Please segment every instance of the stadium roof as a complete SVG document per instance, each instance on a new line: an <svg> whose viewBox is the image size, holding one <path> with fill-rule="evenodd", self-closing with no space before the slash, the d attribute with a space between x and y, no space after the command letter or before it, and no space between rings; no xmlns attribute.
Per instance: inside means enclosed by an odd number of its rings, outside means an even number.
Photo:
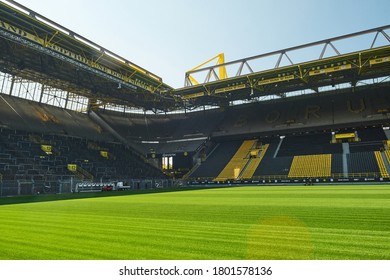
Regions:
<svg viewBox="0 0 390 280"><path fill-rule="evenodd" d="M225 63L186 72L186 83L187 87L176 90L177 94L194 106L206 103L216 105L236 100L249 99L263 96L276 95L283 97L285 93L307 89L311 89L317 92L319 87L328 86L334 86L338 84L349 83L353 86L359 81L386 76L390 76L390 37L387 33L390 29L390 25L372 29L289 48ZM351 40L361 36L370 48L361 50L362 41L357 47L355 51L349 52L343 52L335 46L340 42ZM296 62L291 58L296 51L311 53L314 48L318 51L317 56L311 61ZM257 71L258 64L267 59L272 59L275 67ZM229 78L220 79L219 69L229 67L235 75ZM205 84L193 84L192 74L203 77ZM380 36L383 40L377 47ZM282 66L282 60L286 61ZM325 55L330 52L330 56Z"/></svg>
<svg viewBox="0 0 390 280"><path fill-rule="evenodd" d="M174 100L168 96L162 95L161 92L169 92L173 89L164 83L160 77L72 31L14 1L0 2L0 30L2 57L0 63L2 71L45 84L78 93L102 102L112 102L120 104L130 104L143 107L173 106Z"/></svg>
<svg viewBox="0 0 390 280"><path fill-rule="evenodd" d="M88 97L91 104L98 106L102 104L111 103L152 110L171 111L183 108L194 108L205 105L224 106L235 100L248 100L259 97L275 95L283 97L285 93L307 89L317 91L319 87L347 83L354 87L358 81L390 75L390 37L388 33L390 25L290 48L186 72L186 88L174 89L163 82L160 77L72 31L12 0L0 1L0 49L3 55L0 59L0 71ZM350 40L357 37L363 37L365 41L369 41L370 48L360 48L364 44L359 43L353 51L342 52L336 45L341 41ZM320 49L316 58L296 62L292 54L297 51L309 52L316 47ZM274 65L265 69L257 67L263 60L268 58L275 59ZM228 69L223 72L236 73L229 77L219 77L220 69ZM191 76L201 77L202 84L193 84ZM383 39L378 45L379 38Z"/></svg>

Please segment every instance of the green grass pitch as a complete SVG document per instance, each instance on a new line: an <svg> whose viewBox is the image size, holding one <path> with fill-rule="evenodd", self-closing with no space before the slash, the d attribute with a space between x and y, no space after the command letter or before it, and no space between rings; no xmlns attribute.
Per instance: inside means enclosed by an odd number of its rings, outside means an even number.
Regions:
<svg viewBox="0 0 390 280"><path fill-rule="evenodd" d="M390 260L390 185L354 186L302 186L236 187L133 194L121 192L121 195L83 194L48 196L37 196L29 198L0 198L0 259L152 259L237 259L385 259ZM80 196L85 198L79 199L68 199ZM33 199L35 203L25 203Z"/></svg>

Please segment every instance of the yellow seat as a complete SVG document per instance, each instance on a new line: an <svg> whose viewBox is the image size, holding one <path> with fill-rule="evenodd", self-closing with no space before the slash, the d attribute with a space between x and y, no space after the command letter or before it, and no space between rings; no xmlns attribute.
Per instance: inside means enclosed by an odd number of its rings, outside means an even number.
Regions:
<svg viewBox="0 0 390 280"><path fill-rule="evenodd" d="M248 154L257 141L258 140L245 140L235 154L228 163L225 167L220 173L214 180L215 181L221 181L231 179L237 179L239 175L242 171L248 162L250 158Z"/></svg>
<svg viewBox="0 0 390 280"><path fill-rule="evenodd" d="M290 178L302 178L313 177L317 178L326 177L331 177L331 167L332 159L331 154L319 154L317 155L311 155L295 156L291 165L290 170L288 176Z"/></svg>

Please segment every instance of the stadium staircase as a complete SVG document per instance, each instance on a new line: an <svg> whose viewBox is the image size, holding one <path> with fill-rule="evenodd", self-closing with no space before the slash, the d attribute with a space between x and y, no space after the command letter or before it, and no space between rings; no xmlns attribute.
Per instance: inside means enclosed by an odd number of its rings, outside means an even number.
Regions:
<svg viewBox="0 0 390 280"><path fill-rule="evenodd" d="M237 179L249 160L248 154L255 144L257 140L245 140L237 151L228 163L220 173L214 180L215 181L221 181L229 179Z"/></svg>
<svg viewBox="0 0 390 280"><path fill-rule="evenodd" d="M330 154L320 154L316 155L312 155L296 156L293 159L290 170L288 174L288 178L309 178L314 177L318 178L325 177L331 177L332 155Z"/></svg>
<svg viewBox="0 0 390 280"><path fill-rule="evenodd" d="M384 153L387 161L390 165L390 150L385 150Z"/></svg>
<svg viewBox="0 0 390 280"><path fill-rule="evenodd" d="M209 157L209 156L213 154L216 149L220 146L220 143L215 143L217 144L212 145L211 151L206 155L205 153L203 159L199 158L199 159L194 165L182 178L184 180L186 180L192 177L192 176L202 164L202 160L203 162L206 161Z"/></svg>
<svg viewBox="0 0 390 280"><path fill-rule="evenodd" d="M342 148L343 152L342 156L343 162L343 177L348 177L348 167L347 154L350 154L349 143L342 143Z"/></svg>
<svg viewBox="0 0 390 280"><path fill-rule="evenodd" d="M239 178L244 179L251 179L253 176L264 156L267 151L269 144L265 144L258 148L251 150L250 154L250 158L239 177Z"/></svg>
<svg viewBox="0 0 390 280"><path fill-rule="evenodd" d="M68 164L68 170L74 174L78 179L85 180L93 181L94 177L94 176L87 171L76 164Z"/></svg>
<svg viewBox="0 0 390 280"><path fill-rule="evenodd" d="M375 156L379 169L381 177L385 178L389 178L388 167L388 161L386 164L384 158L386 159L386 155L382 154L383 153L379 151L375 151Z"/></svg>
<svg viewBox="0 0 390 280"><path fill-rule="evenodd" d="M284 139L284 137L280 138L278 145L273 156L273 158L276 158L278 154L279 151Z"/></svg>

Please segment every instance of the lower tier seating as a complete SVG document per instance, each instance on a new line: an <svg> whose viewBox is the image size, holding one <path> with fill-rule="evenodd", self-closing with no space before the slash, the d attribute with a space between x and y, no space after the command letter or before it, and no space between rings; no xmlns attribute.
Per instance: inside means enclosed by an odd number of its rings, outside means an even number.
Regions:
<svg viewBox="0 0 390 280"><path fill-rule="evenodd" d="M317 178L326 177L330 177L331 175L332 158L331 154L321 154L318 155L295 156L291 165L288 177L293 178L298 178L313 177Z"/></svg>

